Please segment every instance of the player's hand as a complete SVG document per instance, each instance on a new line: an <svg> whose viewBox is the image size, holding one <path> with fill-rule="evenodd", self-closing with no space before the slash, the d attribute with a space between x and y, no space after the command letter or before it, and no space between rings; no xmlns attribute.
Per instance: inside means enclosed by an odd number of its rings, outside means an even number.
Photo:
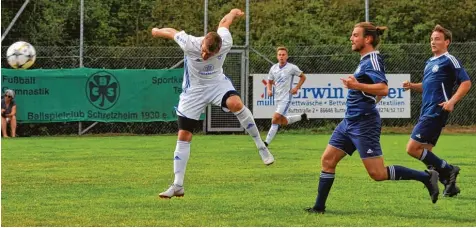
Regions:
<svg viewBox="0 0 476 228"><path fill-rule="evenodd" d="M452 112L454 109L454 105L455 105L450 99L449 101L443 102L438 105L441 106L442 106L443 110L450 112Z"/></svg>
<svg viewBox="0 0 476 228"><path fill-rule="evenodd" d="M352 75L347 78L340 78L345 88L352 89L357 89L357 88L359 84L359 83L353 75Z"/></svg>
<svg viewBox="0 0 476 228"><path fill-rule="evenodd" d="M406 91L411 89L411 85L412 83L406 80L402 83L403 90L404 89Z"/></svg>
<svg viewBox="0 0 476 228"><path fill-rule="evenodd" d="M298 93L297 92L299 89L296 87L294 87L294 88L290 90L290 93L294 95Z"/></svg>
<svg viewBox="0 0 476 228"><path fill-rule="evenodd" d="M229 12L232 13L237 17L243 16L244 14L244 12L240 9L234 8L236 9L233 9Z"/></svg>
<svg viewBox="0 0 476 228"><path fill-rule="evenodd" d="M267 90L268 95L269 97L273 96L273 92L271 90Z"/></svg>

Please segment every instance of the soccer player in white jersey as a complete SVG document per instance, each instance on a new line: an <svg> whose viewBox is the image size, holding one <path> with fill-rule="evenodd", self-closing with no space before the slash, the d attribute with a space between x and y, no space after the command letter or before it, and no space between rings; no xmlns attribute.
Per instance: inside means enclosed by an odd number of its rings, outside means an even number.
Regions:
<svg viewBox="0 0 476 228"><path fill-rule="evenodd" d="M277 47L277 56L278 62L272 66L269 72L267 87L267 92L270 97L274 95L274 98L277 103L277 108L272 118L272 125L268 133L265 141L265 145L268 146L275 136L278 130L279 126L284 126L303 120L307 120L307 115L304 113L300 115L286 116L291 103L292 97L299 90L306 79L306 77L300 69L294 64L287 62L288 58L288 51L286 47ZM294 77L299 77L300 79L296 86L293 88L294 81ZM273 83L275 91L273 91Z"/></svg>
<svg viewBox="0 0 476 228"><path fill-rule="evenodd" d="M190 154L190 145L192 138L192 131L194 127L198 122L200 115L207 105L211 104L222 107L224 111L230 111L234 113L243 127L252 137L255 143L259 153L265 165L269 165L274 162L274 158L265 145L261 138L251 112L248 108L244 106L242 100L229 79L223 73L223 64L227 54L231 49L233 42L229 27L236 18L245 15L240 9L232 9L228 14L223 17L219 24L217 32L210 32L203 37L196 37L188 34L184 31L178 31L172 28L152 28L152 35L155 37L160 37L174 40L181 48L184 52L184 70L183 91L180 96L178 107L176 111L178 116L178 138L174 155L174 172L175 176L174 183L165 191L158 195L162 198L170 198L175 196L180 197L184 195L184 191L183 184L186 167Z"/></svg>

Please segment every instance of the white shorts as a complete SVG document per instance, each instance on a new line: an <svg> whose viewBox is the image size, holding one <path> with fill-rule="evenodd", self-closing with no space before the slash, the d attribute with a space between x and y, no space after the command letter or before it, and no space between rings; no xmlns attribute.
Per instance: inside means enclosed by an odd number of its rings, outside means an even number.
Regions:
<svg viewBox="0 0 476 228"><path fill-rule="evenodd" d="M212 104L221 107L223 96L229 91L234 91L236 90L229 79L225 77L224 79L221 79L215 83L193 87L193 86L188 88L181 93L178 107L176 111L177 115L185 117L190 119L199 120L200 115L208 104ZM229 109L223 108L224 111L229 112Z"/></svg>
<svg viewBox="0 0 476 228"><path fill-rule="evenodd" d="M287 113L289 109L291 102L292 101L278 101L277 104L276 113L283 115L281 116L286 116Z"/></svg>

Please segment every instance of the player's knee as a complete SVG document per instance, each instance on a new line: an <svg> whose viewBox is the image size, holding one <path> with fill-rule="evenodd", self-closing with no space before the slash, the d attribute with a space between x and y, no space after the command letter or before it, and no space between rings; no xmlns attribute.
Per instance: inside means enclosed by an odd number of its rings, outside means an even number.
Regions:
<svg viewBox="0 0 476 228"><path fill-rule="evenodd" d="M184 141L189 142L192 140L192 135L193 135L190 131L186 130L179 130L178 136L178 140L180 141Z"/></svg>
<svg viewBox="0 0 476 228"><path fill-rule="evenodd" d="M193 130L197 127L198 123L198 120L196 120L181 116L178 116L178 126L179 130L178 135L178 140L190 142L192 138L192 134Z"/></svg>
<svg viewBox="0 0 476 228"><path fill-rule="evenodd" d="M406 148L407 154L413 157L418 158L419 158L420 154L420 151L423 149L418 146L412 143L408 143Z"/></svg>
<svg viewBox="0 0 476 228"><path fill-rule="evenodd" d="M233 97L229 97L226 102L227 106L228 109L233 112L237 112L241 110L243 107L244 106L241 100L238 96L231 96Z"/></svg>
<svg viewBox="0 0 476 228"><path fill-rule="evenodd" d="M387 179L387 174L384 172L376 170L370 170L372 171L368 171L369 176L374 180L377 181L382 181Z"/></svg>
<svg viewBox="0 0 476 228"><path fill-rule="evenodd" d="M285 126L288 124L288 120L286 116L281 116L280 121L281 119L281 123L284 127Z"/></svg>
<svg viewBox="0 0 476 228"><path fill-rule="evenodd" d="M279 124L279 125L283 124L283 122L280 114L275 113L273 116L272 120L272 124Z"/></svg>
<svg viewBox="0 0 476 228"><path fill-rule="evenodd" d="M322 170L326 172L335 172L335 169L337 165L337 162L333 160L333 159L329 157L324 156L321 158L321 162Z"/></svg>

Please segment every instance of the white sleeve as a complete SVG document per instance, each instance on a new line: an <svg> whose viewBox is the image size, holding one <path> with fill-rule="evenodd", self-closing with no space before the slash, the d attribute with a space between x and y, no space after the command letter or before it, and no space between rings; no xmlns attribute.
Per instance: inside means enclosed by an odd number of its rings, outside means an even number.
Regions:
<svg viewBox="0 0 476 228"><path fill-rule="evenodd" d="M190 35L186 34L185 31L180 31L174 35L174 39L176 43L180 46L183 51L186 51L187 47L187 45L190 41Z"/></svg>
<svg viewBox="0 0 476 228"><path fill-rule="evenodd" d="M268 75L268 80L273 80L274 82L275 78L273 72L273 67L271 67L271 68Z"/></svg>
<svg viewBox="0 0 476 228"><path fill-rule="evenodd" d="M293 71L294 71L293 75L298 77L299 76L303 73L303 71L299 69L299 67L295 65L293 67Z"/></svg>
<svg viewBox="0 0 476 228"><path fill-rule="evenodd" d="M230 32L227 28L223 27L219 27L221 28L218 28L217 32L220 36L222 39L222 47L230 47L233 45L233 41L232 36Z"/></svg>

